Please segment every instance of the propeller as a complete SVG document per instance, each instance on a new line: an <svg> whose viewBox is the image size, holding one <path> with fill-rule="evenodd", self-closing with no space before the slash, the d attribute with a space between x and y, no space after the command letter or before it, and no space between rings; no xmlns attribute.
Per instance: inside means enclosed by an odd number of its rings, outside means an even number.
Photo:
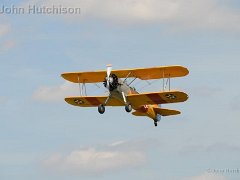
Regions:
<svg viewBox="0 0 240 180"><path fill-rule="evenodd" d="M112 66L113 65L109 64L107 66L107 79L106 77L107 85L107 89L110 89L110 85L111 81L110 83L111 79L110 75L112 70Z"/></svg>

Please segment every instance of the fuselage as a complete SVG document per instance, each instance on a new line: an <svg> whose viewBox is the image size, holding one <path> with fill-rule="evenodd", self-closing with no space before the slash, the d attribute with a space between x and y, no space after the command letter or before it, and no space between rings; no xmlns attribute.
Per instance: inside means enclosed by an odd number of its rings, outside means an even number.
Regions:
<svg viewBox="0 0 240 180"><path fill-rule="evenodd" d="M120 79L118 79L118 84L116 88L110 92L111 97L116 99L120 101L124 104L124 98L122 94L123 92L126 97L126 101L127 100L127 96L133 94L139 94L134 87L129 86L128 84ZM147 116L156 121L160 121L161 116L157 113L154 111L153 107L158 107L158 104L150 105L147 104L142 106L138 106L135 104L131 102L130 101L132 108L136 111L132 113L134 114L132 115L141 116Z"/></svg>

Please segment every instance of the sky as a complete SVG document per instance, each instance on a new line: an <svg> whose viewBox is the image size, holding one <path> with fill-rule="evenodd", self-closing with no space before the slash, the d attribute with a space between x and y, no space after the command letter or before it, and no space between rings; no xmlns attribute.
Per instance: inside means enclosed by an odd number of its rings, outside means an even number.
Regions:
<svg viewBox="0 0 240 180"><path fill-rule="evenodd" d="M0 14L0 131L0 179L22 180L29 179L63 180L96 179L119 179L155 180L159 179L172 180L236 180L240 178L240 87L239 83L240 31L240 3L236 0L197 0L193 1L183 0L77 0L1 0L0 5L0 13L4 8L18 7L27 10L22 14L4 12ZM80 108L71 106L64 102L64 97L79 95L78 86L67 82L59 76L62 72L104 70L109 63L113 65L113 69L179 65L187 67L190 72L188 76L171 80L172 88L186 92L189 96L188 102L166 105L162 107L180 110L182 115L162 118L157 128L148 117L136 117L125 112L124 108L108 107L103 115L98 114L97 108ZM40 7L52 7L81 8L81 14L27 14L28 5ZM151 87L144 81L139 81L133 84L139 92L161 91L161 81L153 81ZM106 89L91 85L87 86L88 95L106 94Z"/></svg>

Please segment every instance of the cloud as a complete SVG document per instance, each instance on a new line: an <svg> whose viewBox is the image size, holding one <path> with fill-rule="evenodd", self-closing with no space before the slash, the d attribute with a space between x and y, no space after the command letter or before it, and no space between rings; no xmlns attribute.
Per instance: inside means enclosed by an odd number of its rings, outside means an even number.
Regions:
<svg viewBox="0 0 240 180"><path fill-rule="evenodd" d="M129 24L136 23L147 23L152 22L157 23L161 23L168 26L180 29L198 28L203 29L213 29L236 30L240 30L240 12L232 7L231 7L229 2L224 2L220 0L201 0L197 1L181 0L121 0L116 1L108 0L71 0L67 1L63 0L45 0L41 1L34 1L48 6L57 5L61 5L67 7L81 7L81 18L77 15L76 19L91 18L109 20L115 23L125 23Z"/></svg>
<svg viewBox="0 0 240 180"><path fill-rule="evenodd" d="M0 105L5 105L7 103L8 99L6 97L2 96L0 96Z"/></svg>
<svg viewBox="0 0 240 180"><path fill-rule="evenodd" d="M68 96L79 96L80 92L79 91L79 85L75 83L72 83L67 81L63 83L63 84L55 86L44 86L39 88L33 93L32 98L33 100L41 102L62 102L63 99ZM96 84L86 84L86 92L81 83L81 88L83 92L83 94L87 93L87 95L91 94L92 95L99 95L99 94L103 95L107 95L108 93L104 87L103 86L101 82L99 83L101 84L94 83Z"/></svg>
<svg viewBox="0 0 240 180"><path fill-rule="evenodd" d="M79 175L90 175L103 174L109 172L115 171L119 171L130 168L134 168L142 166L147 162L146 151L138 148L140 144L143 146L149 145L147 141L142 141L139 145L139 142L133 141L119 141L107 145L103 145L99 147L91 147L74 150L66 154L58 153L53 154L43 161L43 165L48 171L56 173L62 173L66 175L72 174ZM128 149L128 145L130 145Z"/></svg>
<svg viewBox="0 0 240 180"><path fill-rule="evenodd" d="M208 173L206 172L202 174L201 175L189 177L183 178L183 180L226 180L226 178L224 176L211 173Z"/></svg>
<svg viewBox="0 0 240 180"><path fill-rule="evenodd" d="M232 144L224 142L217 142L215 143L206 145L200 144L188 145L184 146L180 152L182 154L186 154L186 155L190 153L192 154L201 153L214 153L212 154L221 153L238 153L240 151L240 147L238 145L234 144Z"/></svg>
<svg viewBox="0 0 240 180"><path fill-rule="evenodd" d="M91 149L80 150L76 150L66 155L56 154L49 158L49 159L45 161L45 165L48 167L53 168L56 170L61 172L61 171L69 173L78 174L86 173L88 174L95 173L95 174L113 170L125 168L134 167L141 165L145 162L145 157L143 153L139 152L129 152L107 151L98 151L93 148L89 148Z"/></svg>
<svg viewBox="0 0 240 180"><path fill-rule="evenodd" d="M56 86L46 87L48 86L42 87L41 87L37 90L34 93L32 98L37 101L44 102L59 102L63 100L67 95L76 95L76 84L75 87L73 83L65 82L64 84Z"/></svg>
<svg viewBox="0 0 240 180"><path fill-rule="evenodd" d="M1 37L7 34L10 30L10 26L6 24L0 24L0 37Z"/></svg>
<svg viewBox="0 0 240 180"><path fill-rule="evenodd" d="M0 44L0 53L3 53L14 47L16 45L16 41L15 40L11 40L7 39L8 40L2 40ZM9 24L3 24L5 23L1 24L0 25L0 38L4 38L10 33L11 29Z"/></svg>
<svg viewBox="0 0 240 180"><path fill-rule="evenodd" d="M16 46L17 42L14 40L8 40L6 41L1 44L0 51L2 53L7 51L12 48Z"/></svg>

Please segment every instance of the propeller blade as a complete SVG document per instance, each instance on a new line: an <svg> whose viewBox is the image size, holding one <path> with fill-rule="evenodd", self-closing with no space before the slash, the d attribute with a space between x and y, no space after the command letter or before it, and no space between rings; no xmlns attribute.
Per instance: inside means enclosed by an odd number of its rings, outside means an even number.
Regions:
<svg viewBox="0 0 240 180"><path fill-rule="evenodd" d="M107 80L107 89L109 89L110 85L109 80Z"/></svg>
<svg viewBox="0 0 240 180"><path fill-rule="evenodd" d="M107 80L106 78L107 84L107 89L111 88L110 87L110 75L112 70L112 66L113 65L109 64L107 66Z"/></svg>
<svg viewBox="0 0 240 180"><path fill-rule="evenodd" d="M113 65L109 64L107 66L107 75L108 79L111 73L112 67L112 66Z"/></svg>

